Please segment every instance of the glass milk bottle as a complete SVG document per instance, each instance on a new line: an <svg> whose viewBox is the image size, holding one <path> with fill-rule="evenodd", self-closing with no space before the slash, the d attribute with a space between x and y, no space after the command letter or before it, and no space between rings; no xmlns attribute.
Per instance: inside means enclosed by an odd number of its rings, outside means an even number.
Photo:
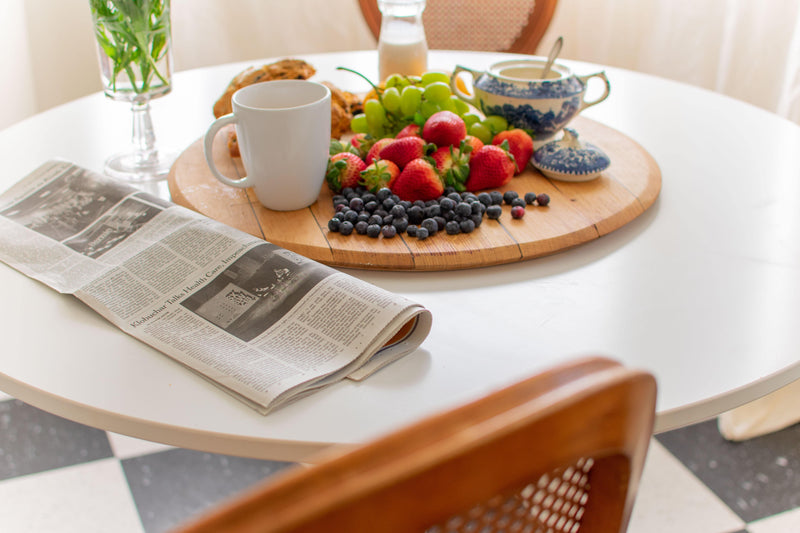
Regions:
<svg viewBox="0 0 800 533"><path fill-rule="evenodd" d="M381 82L391 74L412 75L420 75L427 70L427 44L422 19L422 14L426 4L425 0L378 0L378 5L382 15L382 21L378 45L379 59L379 74Z"/></svg>

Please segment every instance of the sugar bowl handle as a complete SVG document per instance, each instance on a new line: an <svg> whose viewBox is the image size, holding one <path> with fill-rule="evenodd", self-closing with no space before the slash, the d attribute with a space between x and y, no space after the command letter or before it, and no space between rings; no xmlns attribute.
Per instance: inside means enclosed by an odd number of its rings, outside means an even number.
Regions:
<svg viewBox="0 0 800 533"><path fill-rule="evenodd" d="M609 96L610 90L610 83L604 71L584 76L576 76L587 88L590 79L596 77L604 81L604 92L599 97L591 101L586 101L582 97L580 111L603 101Z"/></svg>
<svg viewBox="0 0 800 533"><path fill-rule="evenodd" d="M478 72L459 65L457 65L451 76L450 83L452 92L464 101L477 107L477 98L473 89L473 94L469 94L461 90L458 86L457 79L458 81L458 75L463 72L467 72L471 76L473 88L476 80L483 72Z"/></svg>

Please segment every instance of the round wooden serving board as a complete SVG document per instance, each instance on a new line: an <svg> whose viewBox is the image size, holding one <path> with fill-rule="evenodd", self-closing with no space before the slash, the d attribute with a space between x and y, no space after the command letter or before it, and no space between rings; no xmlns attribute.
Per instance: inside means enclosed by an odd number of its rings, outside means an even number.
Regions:
<svg viewBox="0 0 800 533"><path fill-rule="evenodd" d="M202 138L190 146L177 159L168 178L169 188L174 202L270 242L325 264L342 267L388 270L449 270L486 266L530 259L558 252L595 239L624 225L637 217L653 204L661 189L661 172L651 155L633 140L615 130L589 119L578 117L571 124L583 140L600 147L611 159L611 166L598 178L588 182L572 183L548 179L530 166L501 190L515 190L522 196L526 192L546 193L552 198L548 207L527 206L523 219L512 219L509 206L503 206L504 212L499 220L485 220L473 233L451 236L441 232L423 241L404 235L388 239L381 237L376 239L354 233L348 236L327 231L327 223L334 213L331 191L323 184L318 201L308 208L289 212L272 211L262 207L252 191L230 187L217 181L209 171L203 153ZM229 156L223 130L215 143L214 159L223 174L234 177L244 175L241 159Z"/></svg>

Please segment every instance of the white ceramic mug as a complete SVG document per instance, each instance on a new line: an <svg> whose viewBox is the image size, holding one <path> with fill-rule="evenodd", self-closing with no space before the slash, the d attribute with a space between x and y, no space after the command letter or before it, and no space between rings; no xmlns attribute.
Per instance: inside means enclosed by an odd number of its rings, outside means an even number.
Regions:
<svg viewBox="0 0 800 533"><path fill-rule="evenodd" d="M238 188L253 187L259 202L271 210L286 211L304 208L314 203L319 195L326 171L329 151L331 115L331 93L327 86L307 80L276 80L251 85L238 90L232 97L232 113L216 119L205 134L204 143L205 158L214 176L223 183ZM221 174L214 163L212 146L218 130L230 124L235 124L239 148L246 174L242 179L233 179Z"/></svg>

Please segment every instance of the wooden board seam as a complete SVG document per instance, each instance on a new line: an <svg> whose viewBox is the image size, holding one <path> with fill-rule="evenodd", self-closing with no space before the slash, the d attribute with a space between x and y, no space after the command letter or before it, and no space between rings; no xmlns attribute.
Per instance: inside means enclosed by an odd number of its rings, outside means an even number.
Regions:
<svg viewBox="0 0 800 533"><path fill-rule="evenodd" d="M314 213L314 212L309 205L308 209L311 215L323 236L323 237L332 257L335 256L333 247L327 237L327 234L325 233L325 229L318 218Z"/></svg>
<svg viewBox="0 0 800 533"><path fill-rule="evenodd" d="M506 225L502 221L498 219L500 226L503 230L515 244L519 254L518 260L522 260L524 258L524 254L521 245L517 239L511 233Z"/></svg>
<svg viewBox="0 0 800 533"><path fill-rule="evenodd" d="M600 238L602 234L596 222L592 222L584 213L580 212L581 217L585 219L587 224L591 226L595 230L596 238ZM560 189L558 180L555 180L546 176L542 177L549 183L565 197L569 196L566 193L561 187ZM632 196L636 197L631 191L616 179L612 178L615 182L620 184L626 191L630 192Z"/></svg>

